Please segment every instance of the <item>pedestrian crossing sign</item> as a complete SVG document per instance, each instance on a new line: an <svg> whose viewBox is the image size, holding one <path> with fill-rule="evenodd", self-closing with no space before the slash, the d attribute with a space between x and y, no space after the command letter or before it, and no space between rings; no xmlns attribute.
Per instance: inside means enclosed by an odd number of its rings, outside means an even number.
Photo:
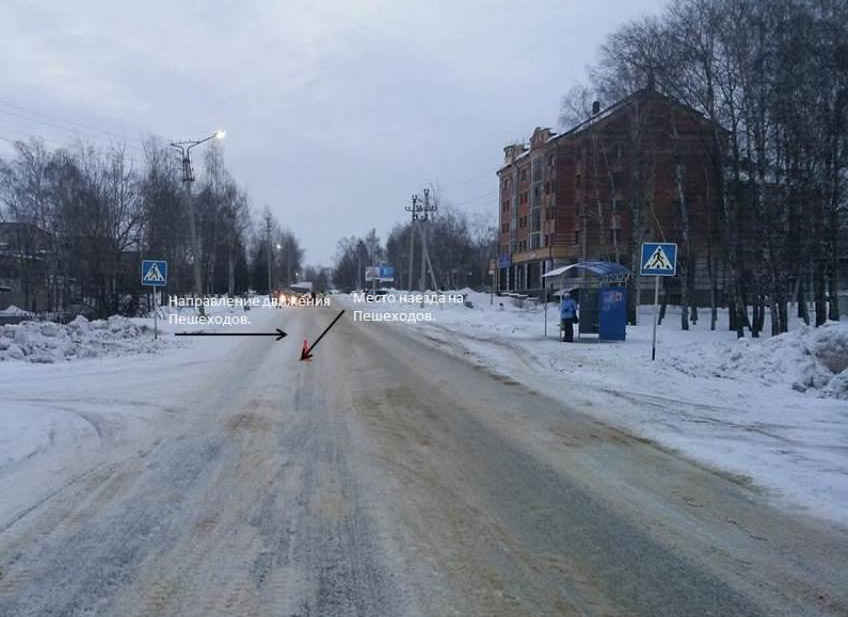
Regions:
<svg viewBox="0 0 848 617"><path fill-rule="evenodd" d="M642 248L640 274L651 276L674 276L676 272L677 243L669 243L647 242L642 244Z"/></svg>
<svg viewBox="0 0 848 617"><path fill-rule="evenodd" d="M167 286L167 276L168 272L167 261L163 260L143 260L141 271L141 284L144 286Z"/></svg>

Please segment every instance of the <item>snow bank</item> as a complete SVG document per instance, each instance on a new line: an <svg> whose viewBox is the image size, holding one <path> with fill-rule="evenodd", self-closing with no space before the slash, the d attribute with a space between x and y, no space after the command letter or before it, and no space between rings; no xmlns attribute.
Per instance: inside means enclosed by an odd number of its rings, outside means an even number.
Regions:
<svg viewBox="0 0 848 617"><path fill-rule="evenodd" d="M753 379L766 386L789 386L796 391L825 398L848 400L848 324L829 323L818 328L802 325L796 330L773 337L762 339L743 338L730 343L720 342L710 345L692 345L675 353L669 364L692 376L717 377L738 380Z"/></svg>
<svg viewBox="0 0 848 617"><path fill-rule="evenodd" d="M11 305L6 308L0 311L0 315L9 316L31 316L34 315L30 312L20 308L14 305Z"/></svg>
<svg viewBox="0 0 848 617"><path fill-rule="evenodd" d="M178 343L173 337L163 336L158 340L154 340L152 333L146 325L138 325L131 320L120 316L113 316L106 320L89 321L84 316L78 316L66 326L53 322L24 321L19 324L0 327L0 361L19 361L35 363L52 363L78 359L155 352Z"/></svg>
<svg viewBox="0 0 848 617"><path fill-rule="evenodd" d="M722 379L748 383L755 382L761 386L790 389L811 396L848 400L848 324L832 322L818 328L792 322L793 331L773 337L735 339L735 333L725 329L709 331L707 314L687 332L681 331L676 313L670 315L659 331L661 353L653 372L666 376L656 381L665 383L669 375L679 372L693 378ZM481 339L517 342L538 341L542 330L544 306L534 301L508 297L495 297L493 302L489 295L465 288L457 292L465 295L467 304L446 304L431 308L434 324ZM593 365L611 374L638 362L645 354L643 338L651 333L645 329L629 327L627 343L598 346L570 346L549 358L545 349L534 346L528 351L546 365ZM553 302L548 305L548 332L555 337L558 330L558 306ZM381 310L418 310L418 305L396 304L381 306ZM652 307L643 307L642 324L649 327L653 319ZM648 374L639 378L640 385L652 376Z"/></svg>

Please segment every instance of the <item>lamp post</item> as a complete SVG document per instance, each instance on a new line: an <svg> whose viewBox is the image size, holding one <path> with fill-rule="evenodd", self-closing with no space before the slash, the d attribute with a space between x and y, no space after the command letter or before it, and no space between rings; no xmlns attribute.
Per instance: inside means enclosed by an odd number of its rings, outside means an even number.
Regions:
<svg viewBox="0 0 848 617"><path fill-rule="evenodd" d="M191 165L190 152L192 148L213 139L223 139L227 133L223 130L219 130L207 137L199 140L188 140L169 144L179 152L183 171L183 182L185 187L186 205L189 222L189 230L191 238L193 261L194 294L198 299L202 293L202 282L200 264L200 242L196 227L195 213L192 201L191 183L195 180ZM201 313L203 313L203 307L201 303Z"/></svg>

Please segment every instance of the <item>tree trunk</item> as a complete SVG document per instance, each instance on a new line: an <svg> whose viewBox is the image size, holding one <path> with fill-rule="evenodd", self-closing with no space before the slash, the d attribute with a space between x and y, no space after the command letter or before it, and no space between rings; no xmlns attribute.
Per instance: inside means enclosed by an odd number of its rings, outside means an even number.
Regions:
<svg viewBox="0 0 848 617"><path fill-rule="evenodd" d="M717 282L715 274L715 267L712 254L712 242L708 243L707 268L710 291L710 330L714 331L716 328L718 316L717 305Z"/></svg>
<svg viewBox="0 0 848 617"><path fill-rule="evenodd" d="M785 298L779 298L777 302L778 302L778 306L781 326L780 331L783 333L788 332L788 304Z"/></svg>
<svg viewBox="0 0 848 617"><path fill-rule="evenodd" d="M679 161L678 138L679 137L673 108L670 113L672 133L673 155L675 162L674 172L675 186L678 200L681 225L683 255L677 257L681 267L679 275L681 294L680 306L681 310L681 330L689 331L689 310L691 275L690 277L691 257L691 249L689 239L689 225L688 206L685 195L684 186L684 167Z"/></svg>
<svg viewBox="0 0 848 617"><path fill-rule="evenodd" d="M833 321L840 321L839 300L838 294L839 288L839 276L838 271L839 267L838 256L835 255L836 249L832 249L833 255L832 254L828 278L829 313L828 318Z"/></svg>
<svg viewBox="0 0 848 617"><path fill-rule="evenodd" d="M825 265L823 260L818 259L814 266L814 279L813 283L814 287L815 311L815 326L818 327L826 323L827 315L826 289L825 282Z"/></svg>
<svg viewBox="0 0 848 617"><path fill-rule="evenodd" d="M235 254L231 243L228 248L228 296L233 297L235 293Z"/></svg>
<svg viewBox="0 0 848 617"><path fill-rule="evenodd" d="M780 325L781 319L779 312L779 308L778 303L775 296L773 296L770 303L771 325L771 335L774 336L778 335L781 331Z"/></svg>
<svg viewBox="0 0 848 617"><path fill-rule="evenodd" d="M803 320L804 324L809 326L810 322L809 307L806 296L806 288L799 276L798 290L796 298L798 303L798 317Z"/></svg>

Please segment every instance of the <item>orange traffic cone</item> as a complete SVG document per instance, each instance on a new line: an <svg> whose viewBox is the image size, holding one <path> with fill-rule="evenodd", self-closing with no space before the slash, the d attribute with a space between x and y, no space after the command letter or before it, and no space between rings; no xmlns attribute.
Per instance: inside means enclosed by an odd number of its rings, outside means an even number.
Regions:
<svg viewBox="0 0 848 617"><path fill-rule="evenodd" d="M309 352L309 348L307 339L304 339L301 356L300 360L306 360L311 359L311 355Z"/></svg>

